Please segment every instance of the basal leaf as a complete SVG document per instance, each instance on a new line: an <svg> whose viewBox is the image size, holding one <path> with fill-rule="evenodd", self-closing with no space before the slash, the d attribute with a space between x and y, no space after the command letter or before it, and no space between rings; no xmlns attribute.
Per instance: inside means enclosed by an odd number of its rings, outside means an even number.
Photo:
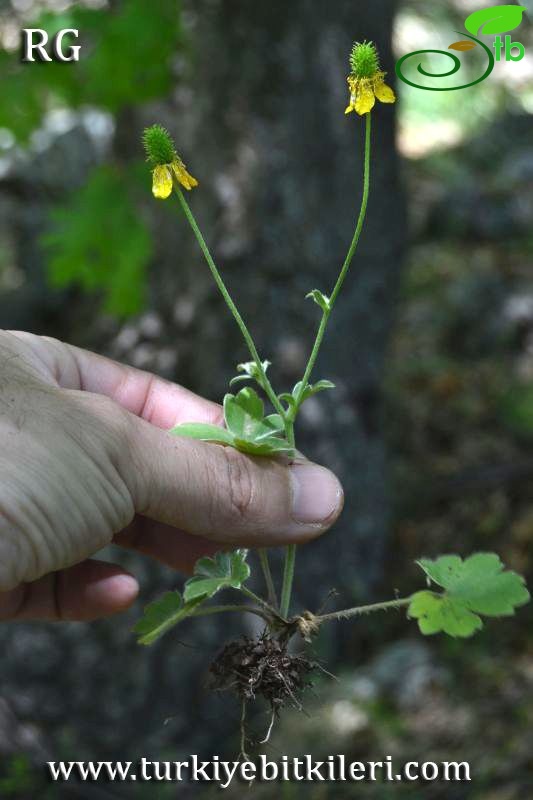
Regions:
<svg viewBox="0 0 533 800"><path fill-rule="evenodd" d="M464 561L458 556L444 556L432 561L423 559L418 562L429 578L446 590L447 594L463 602L470 610L488 616L513 616L515 608L527 603L530 596L523 577L512 571L507 571L497 555L493 553L476 553Z"/></svg>
<svg viewBox="0 0 533 800"><path fill-rule="evenodd" d="M172 428L169 432L174 435L205 441L229 445L233 445L233 437L231 433L225 429L217 426L201 423L184 423Z"/></svg>
<svg viewBox="0 0 533 800"><path fill-rule="evenodd" d="M507 4L489 7L491 8L481 9L468 16L465 22L465 29L475 36L480 34L487 35L501 34L515 29L521 24L523 14L526 8L522 6Z"/></svg>
<svg viewBox="0 0 533 800"><path fill-rule="evenodd" d="M230 587L237 589L247 580L250 574L250 569L246 562L247 550L240 549L230 553L222 552L216 553L214 557L205 557L198 560L194 568L194 576L186 582L184 590L184 597L187 602L199 599L210 598L221 589Z"/></svg>
<svg viewBox="0 0 533 800"><path fill-rule="evenodd" d="M197 606L203 601L204 597L198 597L186 603L178 591L170 591L153 601L145 607L143 617L138 621L133 630L139 635L138 643L147 645L151 644L176 624L192 614Z"/></svg>
<svg viewBox="0 0 533 800"><path fill-rule="evenodd" d="M235 437L234 442L234 446L242 452L258 456L273 456L283 454L294 455L294 449L286 440L273 436L262 438L255 441L246 440Z"/></svg>
<svg viewBox="0 0 533 800"><path fill-rule="evenodd" d="M437 595L429 591L422 591L413 595L408 609L408 616L417 620L421 632L425 635L431 635L436 633L443 632L453 637L469 637L484 626L480 617L470 611L462 602L447 595Z"/></svg>
<svg viewBox="0 0 533 800"><path fill-rule="evenodd" d="M224 417L228 430L236 436L245 439L253 439L258 426L262 422L264 414L264 406L262 401L253 388L248 387L243 389L236 395L226 394L223 404L224 408Z"/></svg>

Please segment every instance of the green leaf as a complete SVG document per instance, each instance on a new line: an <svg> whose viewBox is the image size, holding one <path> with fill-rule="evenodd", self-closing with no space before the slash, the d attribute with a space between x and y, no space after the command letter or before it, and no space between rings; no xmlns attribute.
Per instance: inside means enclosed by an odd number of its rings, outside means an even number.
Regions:
<svg viewBox="0 0 533 800"><path fill-rule="evenodd" d="M150 645L172 627L193 613L196 607L203 601L204 597L198 597L185 603L179 591L170 591L153 601L145 607L143 616L136 624L133 630L139 635L139 644Z"/></svg>
<svg viewBox="0 0 533 800"><path fill-rule="evenodd" d="M306 299L311 298L324 312L328 312L331 310L330 303L330 298L318 290L314 289L306 295Z"/></svg>
<svg viewBox="0 0 533 800"><path fill-rule="evenodd" d="M430 591L420 592L412 596L408 611L409 616L418 619L421 633L430 634L442 631L452 636L469 636L484 626L478 614L490 617L501 617L513 615L516 607L526 604L530 597L523 578L513 571L507 571L497 555L492 553L476 553L464 561L457 555L447 555L434 560L423 559L417 562L427 575L428 579L444 589L444 593L439 595Z"/></svg>
<svg viewBox="0 0 533 800"><path fill-rule="evenodd" d="M503 33L513 30L521 24L523 14L526 9L524 6L519 6L508 4L493 6L486 9L481 9L468 16L465 22L465 29L475 36L480 34L487 35L491 35Z"/></svg>
<svg viewBox="0 0 533 800"><path fill-rule="evenodd" d="M480 617L468 610L462 602L451 598L446 595L437 595L428 591L422 591L413 595L408 610L408 616L417 619L420 630L424 635L431 635L439 632L443 632L453 637L469 637L484 626Z"/></svg>
<svg viewBox="0 0 533 800"><path fill-rule="evenodd" d="M434 561L421 559L418 563L432 581L447 590L450 595L463 601L468 608L475 612L494 617L514 615L514 608L528 602L530 596L523 577L512 571L508 571L495 553L476 553L464 561L458 556L444 556Z"/></svg>
<svg viewBox="0 0 533 800"><path fill-rule="evenodd" d="M292 456L294 455L294 448L284 439L273 436L266 438L253 441L240 439L236 437L234 441L234 445L237 449L250 455L263 456L286 454Z"/></svg>
<svg viewBox="0 0 533 800"><path fill-rule="evenodd" d="M251 361L238 364L237 367L237 371L244 374L237 375L237 376L230 380L230 386L232 386L236 383L249 380L255 380L261 386L263 386L263 380L262 375L255 362ZM261 363L265 374L266 373L271 363L267 359Z"/></svg>
<svg viewBox="0 0 533 800"><path fill-rule="evenodd" d="M223 428L213 425L201 423L182 423L168 431L173 435L186 437L204 441L230 445L234 445L234 438L230 432Z"/></svg>
<svg viewBox="0 0 533 800"><path fill-rule="evenodd" d="M253 439L258 429L262 424L264 413L264 406L262 401L253 388L248 387L243 389L235 396L231 394L227 394L224 398L224 416L227 428L233 434L243 439Z"/></svg>
<svg viewBox="0 0 533 800"><path fill-rule="evenodd" d="M207 557L202 558L197 561L194 568L194 576L187 581L184 588L184 597L187 602L200 598L210 598L221 589L230 587L238 590L250 575L250 568L246 562L247 550L240 549L230 553L222 552L216 553L213 558Z"/></svg>
<svg viewBox="0 0 533 800"><path fill-rule="evenodd" d="M312 396L323 390L335 388L335 384L328 380L321 380L314 384L307 384L306 388L303 393L301 402L303 402ZM300 380L293 388L293 397L296 399L301 389L302 383Z"/></svg>

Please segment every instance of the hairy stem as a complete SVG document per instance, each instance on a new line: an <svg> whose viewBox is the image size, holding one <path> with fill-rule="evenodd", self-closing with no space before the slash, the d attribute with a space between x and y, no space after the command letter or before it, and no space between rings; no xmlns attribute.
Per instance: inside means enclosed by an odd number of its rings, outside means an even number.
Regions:
<svg viewBox="0 0 533 800"><path fill-rule="evenodd" d="M315 340L302 380L300 389L295 399L295 404L289 419L285 418L285 425L287 438L290 444L294 447L294 420L303 401L303 396L319 353L331 312L340 292L359 242L367 211L370 188L371 125L371 113L367 113L365 121L364 174L363 183L363 192L360 210L353 238L336 282L329 299L328 308L324 310ZM287 617L289 612L296 557L296 545L289 545L286 550L281 602L281 615Z"/></svg>
<svg viewBox="0 0 533 800"><path fill-rule="evenodd" d="M261 377L262 384L270 401L278 413L284 418L285 412L275 392L265 371L260 357L252 337L227 288L210 252L193 214L181 189L176 187L175 192L187 219L191 227L217 286L224 300L235 320L240 330Z"/></svg>
<svg viewBox="0 0 533 800"><path fill-rule="evenodd" d="M238 590L257 603L272 617L282 621L283 622L287 622L286 618L267 602L257 595L252 591L245 586L241 586Z"/></svg>
<svg viewBox="0 0 533 800"><path fill-rule="evenodd" d="M359 616L375 612L400 608L408 605L411 601L411 597L362 606L352 608L317 616L313 620L319 624L323 622L333 620L348 619L352 617Z"/></svg>
<svg viewBox="0 0 533 800"><path fill-rule="evenodd" d="M268 599L271 606L278 609L278 601L269 561L268 550L264 548L260 548L258 552L260 562L268 593Z"/></svg>

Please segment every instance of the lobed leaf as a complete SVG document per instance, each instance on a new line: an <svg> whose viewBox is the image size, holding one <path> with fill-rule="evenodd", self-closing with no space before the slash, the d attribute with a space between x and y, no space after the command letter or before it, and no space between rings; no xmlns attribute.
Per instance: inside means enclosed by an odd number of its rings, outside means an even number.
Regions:
<svg viewBox="0 0 533 800"><path fill-rule="evenodd" d="M179 591L170 591L153 601L145 607L143 616L136 624L133 629L139 636L138 640L139 644L149 645L153 643L172 627L193 613L197 606L203 602L204 596L198 597L190 601L184 601Z"/></svg>
<svg viewBox="0 0 533 800"><path fill-rule="evenodd" d="M220 590L228 587L239 589L248 578L250 574L250 568L246 562L247 550L241 549L229 553L225 552L216 553L214 557L205 557L198 560L195 565L193 577L186 582L184 589L184 598L187 602L202 599L210 598Z"/></svg>
<svg viewBox="0 0 533 800"><path fill-rule="evenodd" d="M466 608L462 602L446 595L437 595L429 591L422 591L413 595L408 610L408 616L417 619L420 630L424 635L431 635L439 632L443 632L453 637L460 637L467 638L483 627L481 618Z"/></svg>
<svg viewBox="0 0 533 800"><path fill-rule="evenodd" d="M442 594L426 591L416 593L411 599L408 611L410 617L417 619L421 632L427 635L442 631L452 636L469 636L484 626L479 614L490 617L501 617L513 615L516 608L528 602L530 596L523 578L515 572L507 570L497 555L492 553L477 553L464 560L458 555L441 556L435 560L423 559L417 562L424 571L428 579L445 590Z"/></svg>

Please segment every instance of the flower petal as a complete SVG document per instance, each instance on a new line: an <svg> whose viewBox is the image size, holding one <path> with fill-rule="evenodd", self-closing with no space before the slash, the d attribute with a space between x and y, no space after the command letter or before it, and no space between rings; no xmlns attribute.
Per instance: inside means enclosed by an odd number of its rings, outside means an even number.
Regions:
<svg viewBox="0 0 533 800"><path fill-rule="evenodd" d="M396 100L396 96L392 88L386 84L382 82L376 84L374 91L377 99L384 103L394 103Z"/></svg>
<svg viewBox="0 0 533 800"><path fill-rule="evenodd" d="M375 96L371 87L367 86L361 86L355 105L355 110L359 115L363 115L371 111L375 104Z"/></svg>
<svg viewBox="0 0 533 800"><path fill-rule="evenodd" d="M191 175L187 171L185 167L182 163L176 161L172 163L172 168L177 179L180 184L188 191L197 186L198 186L198 181Z"/></svg>
<svg viewBox="0 0 533 800"><path fill-rule="evenodd" d="M157 165L153 171L153 180L152 191L155 198L162 199L168 198L172 191L173 182L171 172L167 165Z"/></svg>
<svg viewBox="0 0 533 800"><path fill-rule="evenodd" d="M355 108L353 104L351 102L347 107L345 111L345 115L349 114L350 113L355 110Z"/></svg>

